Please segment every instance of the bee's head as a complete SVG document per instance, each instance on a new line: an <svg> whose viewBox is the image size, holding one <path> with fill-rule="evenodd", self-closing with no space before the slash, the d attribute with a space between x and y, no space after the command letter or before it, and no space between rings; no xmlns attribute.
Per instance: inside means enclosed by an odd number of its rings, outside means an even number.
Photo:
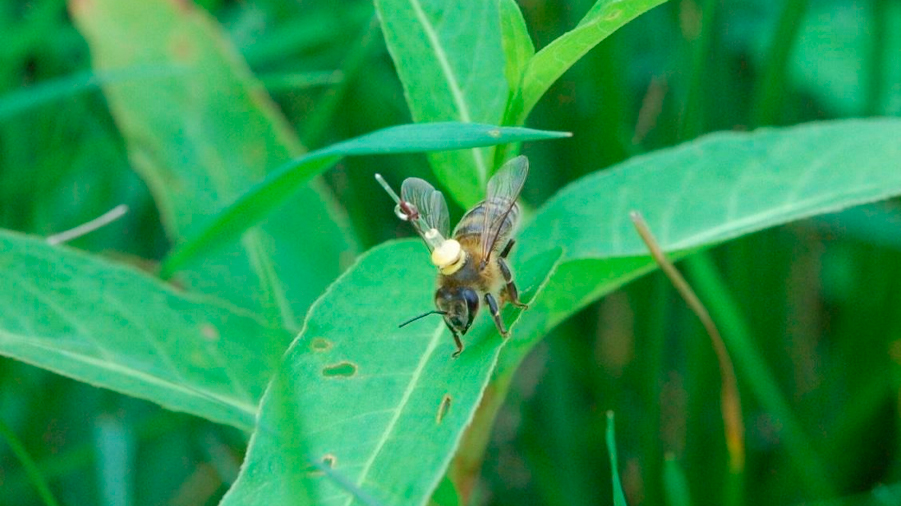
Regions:
<svg viewBox="0 0 901 506"><path fill-rule="evenodd" d="M473 289L462 287L440 287L437 291L435 297L435 303L438 310L444 313L444 318L449 327L453 330L461 334L465 334L470 327L479 308L479 298L477 293Z"/></svg>

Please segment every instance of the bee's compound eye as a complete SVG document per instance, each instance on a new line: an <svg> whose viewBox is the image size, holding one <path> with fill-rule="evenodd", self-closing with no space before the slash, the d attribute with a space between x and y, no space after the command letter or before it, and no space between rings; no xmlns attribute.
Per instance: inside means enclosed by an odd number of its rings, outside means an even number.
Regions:
<svg viewBox="0 0 901 506"><path fill-rule="evenodd" d="M470 321L471 321L479 306L479 299L478 295L474 290L470 289L462 289L461 294L466 303L470 316Z"/></svg>

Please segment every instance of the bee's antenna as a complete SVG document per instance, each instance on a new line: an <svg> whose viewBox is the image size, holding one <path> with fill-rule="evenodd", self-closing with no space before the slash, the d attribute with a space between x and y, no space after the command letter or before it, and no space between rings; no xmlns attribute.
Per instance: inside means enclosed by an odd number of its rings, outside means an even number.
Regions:
<svg viewBox="0 0 901 506"><path fill-rule="evenodd" d="M445 315L448 313L445 311L433 310L417 316L400 324L397 328L401 328L413 322L430 315L435 314Z"/></svg>

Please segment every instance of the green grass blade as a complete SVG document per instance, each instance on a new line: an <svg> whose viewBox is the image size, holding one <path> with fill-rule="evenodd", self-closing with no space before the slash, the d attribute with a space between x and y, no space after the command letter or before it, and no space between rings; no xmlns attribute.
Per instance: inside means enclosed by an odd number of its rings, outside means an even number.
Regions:
<svg viewBox="0 0 901 506"><path fill-rule="evenodd" d="M280 206L306 182L337 162L342 156L422 152L442 150L457 150L479 146L568 137L568 133L464 123L447 122L405 125L383 129L318 150L285 164L241 196L236 201L210 220L210 224L174 250L163 264L161 276L167 277L202 256L209 255L219 247L233 241L242 233L262 220Z"/></svg>
<svg viewBox="0 0 901 506"><path fill-rule="evenodd" d="M177 411L182 411L247 430L253 427L257 403L290 338L290 333L262 322L258 316L215 299L178 292L143 273L124 267L110 264L64 247L53 247L32 238L4 232L0 234L0 304L7 309L0 314L0 355L13 358L78 380L151 401Z"/></svg>
<svg viewBox="0 0 901 506"><path fill-rule="evenodd" d="M752 126L762 126L779 123L781 112L784 108L783 103L788 75L790 57L799 33L803 26L804 17L807 10L808 0L789 0L783 3L782 10L771 45L765 60L765 66L761 76L758 80L751 106Z"/></svg>
<svg viewBox="0 0 901 506"><path fill-rule="evenodd" d="M616 447L614 413L611 411L607 411L607 423L605 433L605 439L607 447L611 471L611 475L613 495L613 504L616 506L627 506L627 502L622 488L622 484L618 468L618 463Z"/></svg>
<svg viewBox="0 0 901 506"><path fill-rule="evenodd" d="M0 420L0 438L6 441L9 448L21 464L41 499L46 506L59 506L46 481L25 447L12 430L3 420Z"/></svg>
<svg viewBox="0 0 901 506"><path fill-rule="evenodd" d="M89 44L95 72L111 72L120 69L147 66L184 68L186 73L168 78L105 84L104 89L112 113L127 144L130 159L151 190L169 236L176 242L186 238L201 220L218 213L273 170L304 151L283 118L211 16L192 5L169 2L124 2L100 0L73 4L72 15ZM330 192L319 182L313 181L293 193L292 212L275 215L205 263L182 272L179 281L193 290L211 293L253 310L287 328L299 328L303 315L316 297L345 267L340 260L356 253L355 241Z"/></svg>
<svg viewBox="0 0 901 506"><path fill-rule="evenodd" d="M57 101L70 98L79 94L94 91L102 86L133 81L152 80L162 78L170 78L186 72L185 68L158 66L148 66L141 68L121 69L116 71L96 73L89 71L47 81L13 91L0 97L0 121L8 119L20 114Z"/></svg>
<svg viewBox="0 0 901 506"><path fill-rule="evenodd" d="M400 329L398 323L432 306L434 270L428 260L428 250L418 241L403 241L380 246L367 253L325 293L312 309L304 329L286 355L288 397L306 422L305 443L314 459L330 463L331 467L382 504L424 504L439 484L464 428L478 405L500 349L517 338L515 322L518 310L505 310L505 318L513 331L508 341L501 339L487 314L480 313L473 328L465 337L466 348L457 360L450 356L456 348L441 318L420 321ZM271 431L257 430L241 473L222 505L245 504L251 500L276 505L290 497L284 477L291 474L279 454L282 444ZM519 266L518 277L527 301L537 293L561 254L551 251ZM312 480L317 504L356 504L354 496L332 482ZM276 403L287 395L269 389L262 403L259 426L277 428L275 415L286 408Z"/></svg>
<svg viewBox="0 0 901 506"><path fill-rule="evenodd" d="M453 121L495 124L501 124L509 94L504 70L506 65L502 44L497 0L376 0L375 4L387 45L404 88L409 108L415 122ZM483 198L488 179L495 169L493 149L487 148L452 152L432 153L429 158L436 176L449 191L450 196L466 207Z"/></svg>
<svg viewBox="0 0 901 506"><path fill-rule="evenodd" d="M782 440L795 465L800 480L806 488L817 496L828 496L835 492L828 480L821 456L811 443L796 415L792 411L788 400L782 393L772 369L766 362L761 351L757 348L746 317L741 313L739 306L725 286L709 257L696 255L685 263L698 291L705 300L717 301L710 305L711 313L722 329L722 334L743 384L747 386L756 400L776 420L784 433ZM729 486L741 490L741 473L731 472L727 483L726 496L733 499L729 504L737 504L741 494L735 490L730 491Z"/></svg>
<svg viewBox="0 0 901 506"><path fill-rule="evenodd" d="M532 109L555 81L559 78L588 51L618 29L645 12L666 0L624 0L620 1L598 0L576 27L558 38L535 54L529 61L525 68L519 95L515 97L505 124L522 124Z"/></svg>
<svg viewBox="0 0 901 506"><path fill-rule="evenodd" d="M690 506L692 505L688 481L684 471L676 457L671 454L665 456L663 472L663 480L667 506Z"/></svg>

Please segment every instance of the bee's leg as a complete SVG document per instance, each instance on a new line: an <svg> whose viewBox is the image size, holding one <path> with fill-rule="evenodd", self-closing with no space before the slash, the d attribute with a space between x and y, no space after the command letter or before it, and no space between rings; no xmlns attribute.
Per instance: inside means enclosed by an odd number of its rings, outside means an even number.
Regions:
<svg viewBox="0 0 901 506"><path fill-rule="evenodd" d="M499 255L500 258L507 258L507 257L515 243L515 239L510 239L507 243L504 248Z"/></svg>
<svg viewBox="0 0 901 506"><path fill-rule="evenodd" d="M494 297L491 293L486 293L484 298L490 310L492 317L497 328L503 337L507 338L507 331L504 327L503 322L501 318L498 304Z"/></svg>
<svg viewBox="0 0 901 506"><path fill-rule="evenodd" d="M496 260L506 283L506 288L507 298L514 306L527 309L529 305L522 303L519 299L518 290L513 280L512 273L506 262L503 254ZM513 242L511 239L504 251L508 251Z"/></svg>
<svg viewBox="0 0 901 506"><path fill-rule="evenodd" d="M451 331L454 340L456 345L457 349L452 355L452 358L456 359L460 355L463 350L463 345L459 335L455 330L448 325L448 327Z"/></svg>

